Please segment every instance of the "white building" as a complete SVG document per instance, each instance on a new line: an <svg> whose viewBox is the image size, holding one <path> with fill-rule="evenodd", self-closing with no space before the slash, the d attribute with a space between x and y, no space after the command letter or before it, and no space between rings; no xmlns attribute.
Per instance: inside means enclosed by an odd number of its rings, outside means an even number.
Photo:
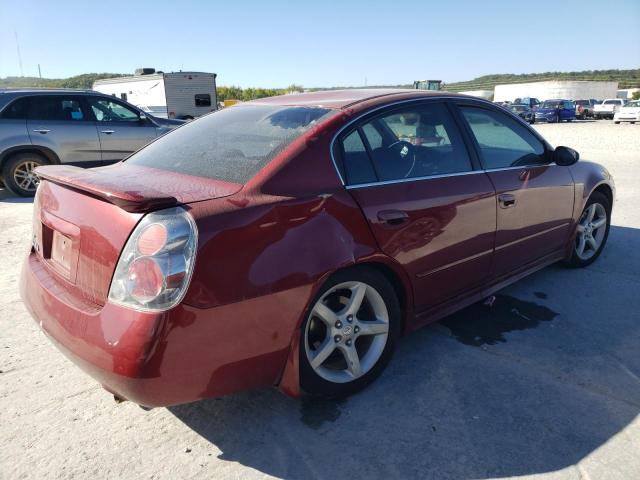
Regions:
<svg viewBox="0 0 640 480"><path fill-rule="evenodd" d="M628 99L632 99L634 93L639 92L640 88L629 88L627 89L619 89L617 92L617 98Z"/></svg>
<svg viewBox="0 0 640 480"><path fill-rule="evenodd" d="M491 90L469 90L467 91L459 91L458 93L477 97L489 100L493 97L495 91Z"/></svg>
<svg viewBox="0 0 640 480"><path fill-rule="evenodd" d="M585 99L596 99L617 98L618 82L600 81L562 81L548 81L499 85L495 85L494 96L494 101L513 101L517 98L530 97L536 98L540 100L555 99L566 99L570 100Z"/></svg>

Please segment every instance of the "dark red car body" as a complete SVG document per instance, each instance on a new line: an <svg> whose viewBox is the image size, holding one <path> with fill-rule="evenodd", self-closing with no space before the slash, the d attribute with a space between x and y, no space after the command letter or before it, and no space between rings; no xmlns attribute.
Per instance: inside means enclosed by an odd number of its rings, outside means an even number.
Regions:
<svg viewBox="0 0 640 480"><path fill-rule="evenodd" d="M550 165L493 171L475 170L467 175L442 176L405 183L355 188L344 187L331 155L333 138L346 124L368 112L393 104L423 99L462 101L497 109L489 103L467 97L411 91L360 91L354 90L275 97L258 103L285 105L320 105L339 112L292 143L244 186L119 163L114 166L80 172L55 166L42 168L35 209L35 244L47 246L47 231L58 230L71 238L72 269L63 276L33 248L24 264L21 279L21 297L44 331L67 356L117 396L150 407L183 403L254 387L276 385L289 395L300 396L298 364L299 328L315 293L334 271L357 264L371 264L392 280L401 302L405 333L439 319L486 296L528 274L570 255L576 223L589 195L597 189L613 199L614 185L603 166L581 161L570 167ZM107 302L110 279L129 233L147 211L176 204L186 205L199 230L196 266L185 298L175 307L162 313L144 313ZM508 215L497 206L497 196L508 191L518 201L518 215ZM401 210L409 219L396 228L384 222L384 212Z"/></svg>

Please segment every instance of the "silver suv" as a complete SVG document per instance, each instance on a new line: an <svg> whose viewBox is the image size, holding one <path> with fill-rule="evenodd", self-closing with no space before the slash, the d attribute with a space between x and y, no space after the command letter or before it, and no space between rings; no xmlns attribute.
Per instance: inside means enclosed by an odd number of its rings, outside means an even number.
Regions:
<svg viewBox="0 0 640 480"><path fill-rule="evenodd" d="M154 118L130 104L115 97L84 90L0 90L0 177L8 189L21 196L33 196L39 182L33 171L38 165L59 163L88 167L100 166L120 161L152 140L184 122L180 120Z"/></svg>

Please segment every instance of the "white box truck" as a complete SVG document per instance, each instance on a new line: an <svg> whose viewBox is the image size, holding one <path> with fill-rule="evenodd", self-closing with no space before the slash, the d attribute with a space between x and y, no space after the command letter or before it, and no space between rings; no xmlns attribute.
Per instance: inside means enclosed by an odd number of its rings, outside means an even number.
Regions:
<svg viewBox="0 0 640 480"><path fill-rule="evenodd" d="M93 90L118 97L138 107L152 115L163 118L192 119L201 115L217 110L216 74L203 72L177 72L165 73L161 71L156 72L154 68L142 68L136 70L133 76L121 77L97 80L93 85Z"/></svg>

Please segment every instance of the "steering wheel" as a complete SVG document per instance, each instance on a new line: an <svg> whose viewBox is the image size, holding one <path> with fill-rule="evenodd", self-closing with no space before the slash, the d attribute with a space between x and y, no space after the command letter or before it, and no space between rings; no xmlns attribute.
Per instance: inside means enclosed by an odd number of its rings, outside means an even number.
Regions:
<svg viewBox="0 0 640 480"><path fill-rule="evenodd" d="M408 178L415 166L416 160L415 153L415 149L414 145L407 141L403 140L399 140L386 147L387 150L394 155L401 158L402 160L409 159L411 163L407 171L403 176L403 178Z"/></svg>

